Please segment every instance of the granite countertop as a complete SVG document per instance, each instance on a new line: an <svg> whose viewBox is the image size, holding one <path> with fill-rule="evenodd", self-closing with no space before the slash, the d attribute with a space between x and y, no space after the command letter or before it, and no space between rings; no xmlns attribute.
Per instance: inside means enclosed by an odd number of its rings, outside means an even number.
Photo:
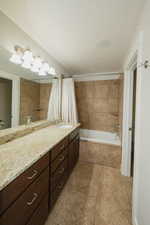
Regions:
<svg viewBox="0 0 150 225"><path fill-rule="evenodd" d="M34 132L23 137L21 137L10 142L2 145L0 145L0 191L3 189L18 176L22 173L32 165L39 159L49 151L66 136L70 133L75 129L80 126L80 124L76 124L78 125L75 125L71 128L60 128L56 125L52 125L50 126Z"/></svg>
<svg viewBox="0 0 150 225"><path fill-rule="evenodd" d="M34 131L48 126L52 124L53 123L47 120L41 120L39 121L33 122L28 125L22 125L12 128L11 128L0 130L0 145L3 144L4 144L17 138L21 137Z"/></svg>

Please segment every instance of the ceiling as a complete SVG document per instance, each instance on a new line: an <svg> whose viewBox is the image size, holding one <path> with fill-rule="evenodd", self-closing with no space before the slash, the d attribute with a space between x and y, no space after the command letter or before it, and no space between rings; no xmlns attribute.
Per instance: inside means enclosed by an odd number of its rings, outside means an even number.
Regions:
<svg viewBox="0 0 150 225"><path fill-rule="evenodd" d="M66 68L67 72L74 74L96 73L105 72L111 72L122 71L122 66L126 55L132 41L145 0L75 0L12 0L14 1L6 0L0 0L0 9L19 26L24 31L34 40L36 41L51 55Z"/></svg>

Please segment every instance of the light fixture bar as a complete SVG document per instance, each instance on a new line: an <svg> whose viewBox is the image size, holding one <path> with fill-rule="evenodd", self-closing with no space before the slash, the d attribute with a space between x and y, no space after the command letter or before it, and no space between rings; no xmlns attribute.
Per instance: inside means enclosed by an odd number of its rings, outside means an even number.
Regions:
<svg viewBox="0 0 150 225"><path fill-rule="evenodd" d="M30 69L32 72L37 73L38 73L39 76L48 76L48 74L51 75L55 76L56 74L55 68L49 66L49 64L45 61L44 61L39 57L41 56L33 56L33 54L31 50L29 49L24 49L19 46L15 46L14 48L14 52L9 60L13 63L20 65L24 68L26 69Z"/></svg>

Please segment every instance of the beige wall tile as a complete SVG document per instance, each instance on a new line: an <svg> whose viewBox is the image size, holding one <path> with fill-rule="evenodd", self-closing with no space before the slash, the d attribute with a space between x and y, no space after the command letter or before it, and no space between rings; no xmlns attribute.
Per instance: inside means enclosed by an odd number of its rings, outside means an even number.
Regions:
<svg viewBox="0 0 150 225"><path fill-rule="evenodd" d="M82 120L83 121L82 128L89 129L104 131L113 132L119 132L118 129L120 123L120 126L122 122L121 118L122 112L122 106L120 106L122 98L123 89L122 86L121 79L117 79L119 80L107 80L79 82L75 82L76 93L77 99L77 106L79 115L79 119L82 124ZM85 115L86 119L83 118Z"/></svg>
<svg viewBox="0 0 150 225"><path fill-rule="evenodd" d="M36 121L42 119L46 119L47 117L48 104L50 95L51 88L51 84L39 84L35 82L29 80L21 79L20 86L20 122L22 125L25 121L27 116L32 116L32 121ZM41 111L38 110L40 109Z"/></svg>
<svg viewBox="0 0 150 225"><path fill-rule="evenodd" d="M42 119L42 120L47 118L48 107L49 101L51 90L52 84L48 83L49 84L40 84L40 110L41 108L40 115L40 119Z"/></svg>
<svg viewBox="0 0 150 225"><path fill-rule="evenodd" d="M120 90L120 84L118 83L119 84L114 84L110 85L109 90L109 97L112 98L119 98L119 93L120 95L119 90L120 92L119 88Z"/></svg>
<svg viewBox="0 0 150 225"><path fill-rule="evenodd" d="M111 98L110 97L108 101L109 109L108 111L111 113L113 113L117 114L118 113L119 115L119 99Z"/></svg>
<svg viewBox="0 0 150 225"><path fill-rule="evenodd" d="M28 80L22 79L21 78L20 87L20 123L22 124L25 122L26 118L26 116L31 116L33 121L39 120L40 118L38 110L40 106L40 84Z"/></svg>
<svg viewBox="0 0 150 225"><path fill-rule="evenodd" d="M106 98L104 99L108 98L109 91L109 87L106 83L105 85L100 83L101 82L96 83L98 82L94 82L94 93L93 97L96 98Z"/></svg>

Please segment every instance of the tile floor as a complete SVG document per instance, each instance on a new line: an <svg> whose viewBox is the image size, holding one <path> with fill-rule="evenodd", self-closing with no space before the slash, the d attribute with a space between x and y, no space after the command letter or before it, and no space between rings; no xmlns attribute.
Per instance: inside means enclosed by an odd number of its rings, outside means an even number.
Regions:
<svg viewBox="0 0 150 225"><path fill-rule="evenodd" d="M120 171L114 168L101 166L97 164L87 163L83 162L79 162L74 170L50 215L45 225L131 225L131 198L132 180L129 178L121 176Z"/></svg>

